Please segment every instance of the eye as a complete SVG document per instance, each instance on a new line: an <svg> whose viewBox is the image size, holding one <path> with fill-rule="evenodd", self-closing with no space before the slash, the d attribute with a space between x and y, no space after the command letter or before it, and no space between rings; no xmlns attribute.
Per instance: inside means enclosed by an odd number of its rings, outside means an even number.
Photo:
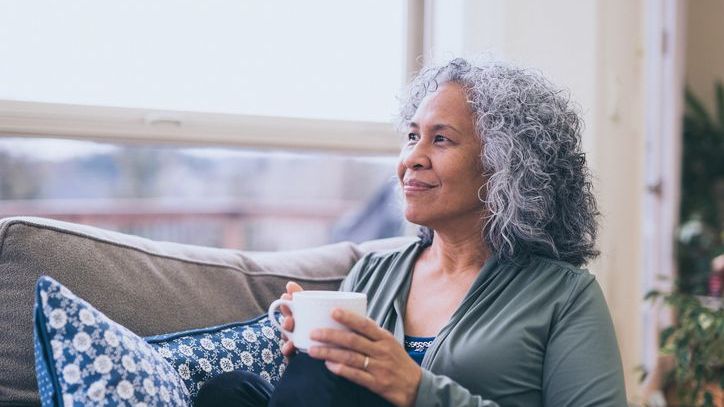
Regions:
<svg viewBox="0 0 724 407"><path fill-rule="evenodd" d="M419 140L419 135L416 133L412 132L408 134L408 141L415 141Z"/></svg>
<svg viewBox="0 0 724 407"><path fill-rule="evenodd" d="M440 135L436 135L434 139L434 142L438 143L439 142L443 142L450 141L447 137Z"/></svg>

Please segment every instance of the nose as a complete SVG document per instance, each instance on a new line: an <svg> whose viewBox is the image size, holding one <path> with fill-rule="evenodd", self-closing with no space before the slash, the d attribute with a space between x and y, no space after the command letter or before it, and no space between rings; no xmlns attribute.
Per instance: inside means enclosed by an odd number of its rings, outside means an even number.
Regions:
<svg viewBox="0 0 724 407"><path fill-rule="evenodd" d="M420 142L401 151L401 161L406 168L411 169L426 169L431 167L431 161L426 146Z"/></svg>

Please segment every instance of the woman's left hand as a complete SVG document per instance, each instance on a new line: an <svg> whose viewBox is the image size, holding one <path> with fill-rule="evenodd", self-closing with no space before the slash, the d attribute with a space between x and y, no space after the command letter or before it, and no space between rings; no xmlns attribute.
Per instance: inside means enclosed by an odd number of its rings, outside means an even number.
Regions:
<svg viewBox="0 0 724 407"><path fill-rule="evenodd" d="M335 309L332 313L332 317L341 324L349 328L352 332L336 329L316 329L311 334L311 339L331 346L314 346L309 349L309 355L315 358L324 360L328 369L334 373L360 385L379 395L396 406L413 406L422 374L420 366L411 358L390 332L378 326L373 320L342 309Z"/></svg>

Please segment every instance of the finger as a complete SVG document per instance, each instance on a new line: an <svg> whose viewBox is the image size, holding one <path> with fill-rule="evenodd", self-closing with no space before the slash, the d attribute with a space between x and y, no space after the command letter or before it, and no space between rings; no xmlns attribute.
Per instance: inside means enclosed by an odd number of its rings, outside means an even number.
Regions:
<svg viewBox="0 0 724 407"><path fill-rule="evenodd" d="M286 287L287 293L291 294L295 292L302 291L304 291L303 290L302 286L295 282L291 281L289 281L286 285Z"/></svg>
<svg viewBox="0 0 724 407"><path fill-rule="evenodd" d="M351 367L345 364L326 361L325 364L330 371L337 375L345 378L357 384L370 389L374 386L375 382L374 376L369 372Z"/></svg>
<svg viewBox="0 0 724 407"><path fill-rule="evenodd" d="M289 357L293 355L294 355L296 349L292 341L286 341L282 346L282 347L281 351L284 356Z"/></svg>
<svg viewBox="0 0 724 407"><path fill-rule="evenodd" d="M310 338L317 341L355 351L364 354L377 354L374 348L374 344L368 339L356 333L339 329L315 329L310 333Z"/></svg>
<svg viewBox="0 0 724 407"><path fill-rule="evenodd" d="M343 349L324 346L314 346L309 349L309 355L314 358L347 365L364 370L364 365L366 356L358 352ZM368 362L368 368L371 363L372 362Z"/></svg>
<svg viewBox="0 0 724 407"><path fill-rule="evenodd" d="M332 312L332 317L338 322L361 335L374 341L384 339L389 333L385 330L377 325L376 322L371 319L353 312L342 309L336 308Z"/></svg>
<svg viewBox="0 0 724 407"><path fill-rule="evenodd" d="M285 341L282 345L281 351L283 355L288 356L291 351L293 350L293 345L291 341Z"/></svg>
<svg viewBox="0 0 724 407"><path fill-rule="evenodd" d="M294 318L291 316L284 318L281 325L284 330L288 331L293 332L294 328Z"/></svg>
<svg viewBox="0 0 724 407"><path fill-rule="evenodd" d="M281 304L280 306L280 310L282 314L286 317L291 316L291 312L290 308L286 305L285 304ZM290 300L292 299L291 294L286 293L282 294L280 298L283 300Z"/></svg>
<svg viewBox="0 0 724 407"><path fill-rule="evenodd" d="M290 309L285 305L281 305L280 308L280 310L284 318L287 318L292 317L292 313Z"/></svg>

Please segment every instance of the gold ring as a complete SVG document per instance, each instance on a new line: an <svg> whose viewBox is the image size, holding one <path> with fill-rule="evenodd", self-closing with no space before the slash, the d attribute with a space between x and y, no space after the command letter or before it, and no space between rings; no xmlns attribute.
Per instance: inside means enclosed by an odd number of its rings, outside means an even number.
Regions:
<svg viewBox="0 0 724 407"><path fill-rule="evenodd" d="M365 356L363 368L365 370L367 370L369 364L369 360L370 360L369 356Z"/></svg>

